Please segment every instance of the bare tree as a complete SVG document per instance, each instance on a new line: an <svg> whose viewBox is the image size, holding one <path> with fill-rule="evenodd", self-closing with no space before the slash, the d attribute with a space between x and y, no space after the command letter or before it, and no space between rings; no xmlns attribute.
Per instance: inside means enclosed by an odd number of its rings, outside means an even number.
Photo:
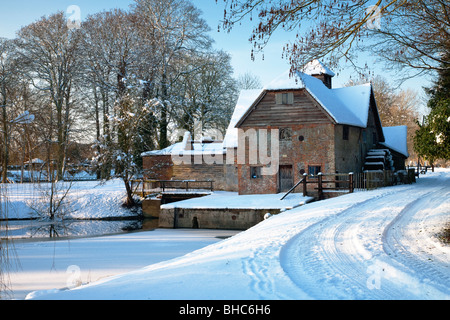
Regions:
<svg viewBox="0 0 450 320"><path fill-rule="evenodd" d="M140 43L141 39L134 25L135 18L129 13L119 9L115 9L88 16L81 29L82 37L82 44L83 68L88 76L85 79L83 85L94 111L96 140L106 139L108 144L114 139L115 131L110 122L110 118L113 114L114 101L121 98L127 91L128 82L134 77L144 58L144 52ZM103 167L99 169L99 177L109 178L110 164L104 163ZM97 152L102 152L98 147Z"/></svg>
<svg viewBox="0 0 450 320"><path fill-rule="evenodd" d="M180 66L187 65L182 63L185 57L206 49L209 49L212 41L207 34L209 28L205 21L200 17L200 11L188 1L184 0L156 1L158 0L137 0L133 7L133 11L137 14L138 24L142 30L147 30L146 36L153 40L154 53L158 58L153 67L157 69L155 81L157 88L155 94L162 101L161 108L159 115L159 148L165 148L169 143L167 130L169 121L170 105L169 101L170 91L174 83L184 71Z"/></svg>
<svg viewBox="0 0 450 320"><path fill-rule="evenodd" d="M384 78L380 76L376 76L370 80L374 93L377 107L381 122L383 127L387 127L404 125L407 126L407 144L410 155L414 152L414 143L413 138L415 132L418 128L416 121L419 116L419 113L417 108L420 104L420 100L416 91L409 89L401 90L396 88ZM366 79L361 79L357 81L350 81L347 85L352 85L360 83L366 83Z"/></svg>
<svg viewBox="0 0 450 320"><path fill-rule="evenodd" d="M263 86L259 77L249 72L242 74L238 77L237 81L238 83L238 88L242 90L255 89L262 89Z"/></svg>
<svg viewBox="0 0 450 320"><path fill-rule="evenodd" d="M113 176L122 179L125 185L127 196L125 203L126 207L133 207L135 204L131 187L132 178L141 172L136 160L141 156L135 152L137 144L145 146L146 141L141 138L142 129L146 124L145 119L152 114L152 110L153 104L159 104L158 100L151 100L143 106L140 102L133 98L132 92L123 95L116 102L114 106L114 116L110 118L113 125L117 130L117 139L111 140L101 139L98 143L101 150L95 160L95 165L101 166L105 162L110 163L114 172Z"/></svg>
<svg viewBox="0 0 450 320"><path fill-rule="evenodd" d="M16 66L12 58L13 54L13 46L12 42L6 39L0 39L0 99L2 142L2 146L3 146L1 154L2 177L1 179L3 183L7 183L7 168L9 161L10 132L11 112L12 100L14 96L13 89L14 91L15 75L14 70Z"/></svg>
<svg viewBox="0 0 450 320"><path fill-rule="evenodd" d="M441 69L445 59L444 53L450 51L450 6L447 0L421 0L411 1L397 0L389 1L379 0L375 2L367 0L357 1L288 0L280 1L246 0L222 0L225 4L223 28L229 30L237 23L246 18L257 20L250 38L257 50L262 50L276 31L280 28L294 33L292 41L284 46L284 52L291 64L293 70L303 66L308 61L327 58L332 66L343 58L356 66L359 52L367 52L376 57L380 57L389 68L399 68L412 71L416 74Z"/></svg>
<svg viewBox="0 0 450 320"><path fill-rule="evenodd" d="M194 124L201 124L202 129L220 130L219 137L223 137L228 125L237 97L236 81L232 77L231 57L223 51L215 52L213 51L205 53L192 55L188 64L190 70L181 75L176 87L179 88L178 92L181 93L177 107L184 111L175 118L180 127L194 134Z"/></svg>
<svg viewBox="0 0 450 320"><path fill-rule="evenodd" d="M78 48L79 36L77 32L68 28L64 13L60 12L43 18L21 29L18 33L17 44L19 48L18 52L26 75L37 89L47 92L55 113L53 119L53 111L49 138L53 141L54 137L53 130L53 124L56 134L56 162L57 178L62 180L65 163L65 151L69 137L70 123L70 109L72 105L71 97L74 84L74 77L77 72L78 64L76 52Z"/></svg>

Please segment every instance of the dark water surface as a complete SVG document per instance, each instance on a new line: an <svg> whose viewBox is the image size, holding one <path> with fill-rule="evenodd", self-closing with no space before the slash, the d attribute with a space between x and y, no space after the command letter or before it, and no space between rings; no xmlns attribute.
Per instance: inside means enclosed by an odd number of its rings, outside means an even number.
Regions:
<svg viewBox="0 0 450 320"><path fill-rule="evenodd" d="M118 234L134 231L148 231L158 228L158 219L123 219L119 220L68 220L60 221L24 220L12 220L0 222L0 239L42 239L56 237L62 238L73 237L87 237L107 235Z"/></svg>

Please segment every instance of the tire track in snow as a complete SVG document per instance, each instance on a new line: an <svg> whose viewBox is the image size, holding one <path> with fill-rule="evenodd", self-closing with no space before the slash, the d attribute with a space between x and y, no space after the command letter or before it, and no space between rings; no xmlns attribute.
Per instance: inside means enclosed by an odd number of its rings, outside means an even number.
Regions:
<svg viewBox="0 0 450 320"><path fill-rule="evenodd" d="M388 272L395 277L400 275L408 281L415 278L408 273L404 274L399 271L400 266L396 264L392 265L392 259L384 251L383 240L387 239L383 235L385 229L406 207L418 197L431 194L435 189L404 187L399 190L388 188L383 191L376 191L379 195L350 207L335 215L325 219L306 229L293 238L283 247L280 259L284 270L296 284L313 298L322 299L382 299L405 298L405 287L389 281L384 274Z"/></svg>
<svg viewBox="0 0 450 320"><path fill-rule="evenodd" d="M384 231L383 236L383 247L385 252L393 259L402 265L412 273L420 274L422 278L417 284L418 289L424 283L432 283L436 289L450 297L450 248L442 246L436 238L434 242L425 228L429 226L428 219L431 214L446 214L450 213L450 203L445 199L450 199L450 193L449 186L445 186L445 182L437 185L435 190L409 204L402 213L395 218ZM407 225L415 225L419 227L411 229L404 227ZM434 263L434 260L440 260L444 263ZM416 233L408 232L405 230L415 230ZM439 279L439 282L434 281L433 279Z"/></svg>
<svg viewBox="0 0 450 320"><path fill-rule="evenodd" d="M310 298L306 293L300 290L295 293L279 293L284 290L277 287L277 283L280 279L279 276L287 277L292 284L292 280L280 268L284 275L274 274L274 270L280 267L280 243L285 243L290 241L289 236L287 241L285 235L289 235L294 231L290 229L302 230L329 216L332 213L320 214L323 210L316 205L315 208L311 208L305 216L304 212L299 222L298 213L290 213L294 215L290 218L292 224L291 228L285 229L281 224L279 233L273 234L269 237L265 237L265 246L259 246L255 249L250 243L245 243L249 248L248 258L242 260L241 265L242 272L248 276L249 280L249 288L261 299L290 299L294 298L306 299ZM347 201L342 201L337 207L333 207L333 211L339 212L345 210L350 207L355 205ZM364 197L359 201L365 202ZM272 248L278 248L276 251ZM260 232L264 233L264 229Z"/></svg>
<svg viewBox="0 0 450 320"><path fill-rule="evenodd" d="M359 212L365 212L374 206L381 197L397 197L393 192L385 192L354 205L309 227L295 237L283 247L280 260L285 271L298 286L313 298L320 299L334 299L357 298L349 296L348 288L361 287L359 279L361 274L365 274L367 267L354 261L356 257L352 255L339 253L345 246L348 250L351 246L347 243L343 243L339 236L342 231L349 229L350 223L355 224L356 216ZM361 262L371 257L371 253L358 255ZM356 266L360 267L356 269L352 269Z"/></svg>

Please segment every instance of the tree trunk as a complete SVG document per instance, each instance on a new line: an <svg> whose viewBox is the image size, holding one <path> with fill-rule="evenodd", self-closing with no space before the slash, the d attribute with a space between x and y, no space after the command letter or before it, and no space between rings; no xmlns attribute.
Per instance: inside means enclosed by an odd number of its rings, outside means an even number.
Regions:
<svg viewBox="0 0 450 320"><path fill-rule="evenodd" d="M102 98L102 102L103 124L103 135L105 140L104 143L109 146L112 139L111 135L111 131L109 117L109 98L108 93L106 89L102 88L101 90ZM101 178L106 179L110 177L111 169L111 163L104 163L102 167L101 174Z"/></svg>
<svg viewBox="0 0 450 320"><path fill-rule="evenodd" d="M162 76L162 92L161 99L163 103L163 106L161 112L161 116L159 124L160 135L159 138L159 148L162 149L166 148L169 144L169 143L167 135L167 129L168 123L167 116L166 101L168 100L167 81L167 76L165 72L164 72Z"/></svg>
<svg viewBox="0 0 450 320"><path fill-rule="evenodd" d="M63 172L64 150L64 140L63 135L64 137L63 131L64 131L63 127L62 112L62 105L58 106L57 107L57 156L56 161L57 159L56 168L57 172L56 179L58 180L62 180L63 176Z"/></svg>
<svg viewBox="0 0 450 320"><path fill-rule="evenodd" d="M4 147L2 161L2 181L3 183L7 183L7 170L9 159L9 142L8 123L6 111L6 90L3 86L2 91L3 98L2 105L2 110L3 132L3 143Z"/></svg>
<svg viewBox="0 0 450 320"><path fill-rule="evenodd" d="M132 207L136 204L133 197L131 185L131 181L127 180L129 179L127 178L122 179L124 180L127 196L127 198L125 204L128 207Z"/></svg>
<svg viewBox="0 0 450 320"><path fill-rule="evenodd" d="M101 136L100 125L100 117L99 104L99 100L97 91L97 87L94 83L93 87L94 97L95 117L96 137L96 141L100 141ZM101 169L97 169L96 172L96 177L97 179L101 179ZM100 155L101 149L100 145L97 145L97 151Z"/></svg>

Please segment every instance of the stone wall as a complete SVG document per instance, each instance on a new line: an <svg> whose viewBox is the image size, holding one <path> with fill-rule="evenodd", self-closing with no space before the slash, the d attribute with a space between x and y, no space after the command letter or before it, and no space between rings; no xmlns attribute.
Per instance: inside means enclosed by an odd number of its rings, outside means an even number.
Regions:
<svg viewBox="0 0 450 320"><path fill-rule="evenodd" d="M348 134L347 139L343 139L343 132L345 126L341 125L336 125L335 128L335 170L339 173L360 172L363 164L363 161L365 157L364 148L361 143L362 133L362 129L357 127L347 126Z"/></svg>
<svg viewBox="0 0 450 320"><path fill-rule="evenodd" d="M210 209L174 208L166 209L162 208L160 213L159 222L159 228L190 228L213 229L247 230L260 222L264 220L265 213L278 214L281 209Z"/></svg>

